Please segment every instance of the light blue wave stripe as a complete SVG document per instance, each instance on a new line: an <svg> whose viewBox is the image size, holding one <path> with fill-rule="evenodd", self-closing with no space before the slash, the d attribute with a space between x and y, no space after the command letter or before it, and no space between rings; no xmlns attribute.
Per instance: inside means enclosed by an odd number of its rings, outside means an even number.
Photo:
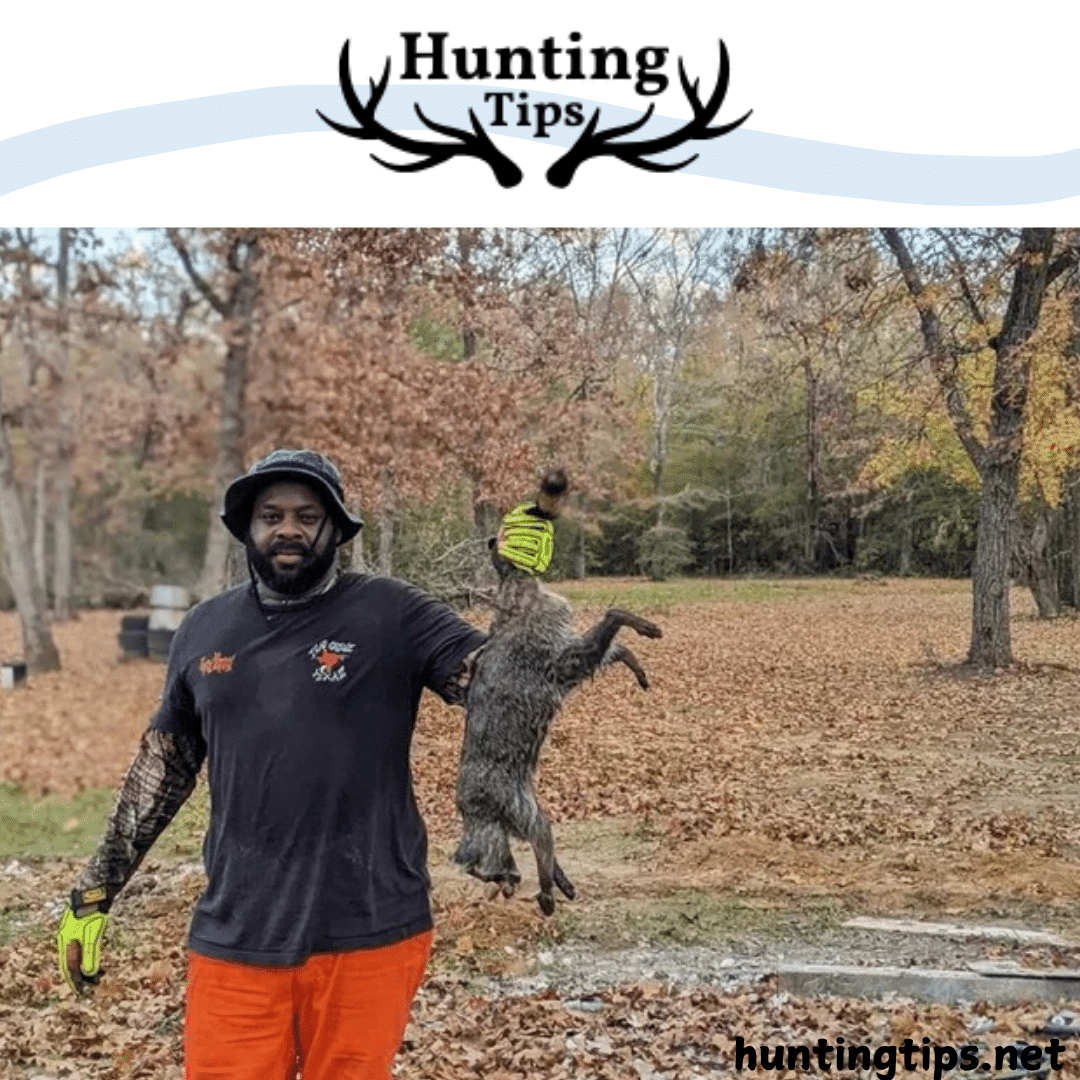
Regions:
<svg viewBox="0 0 1080 1080"><path fill-rule="evenodd" d="M684 171L704 176L802 193L922 205L979 206L1031 205L1080 196L1080 149L1043 156L964 156L913 154L865 149L740 129L714 140L688 143L666 155L667 161L678 161L696 152L700 156ZM317 108L339 122L353 124L337 84L271 87L132 108L77 119L0 140L0 196L75 171L151 155L252 138L304 132L322 132L340 139L316 115ZM493 127L494 105L483 97L497 88L461 86L437 87L427 84L389 86L378 113L380 123L400 131L420 128L412 106L417 101L431 120L468 129L467 111L472 107L491 133L532 139L532 128L515 126ZM602 106L601 130L636 119L642 113L612 105L583 101L587 116L594 107ZM647 128L624 138L637 139L671 131L685 121L654 115ZM549 145L570 146L582 129L558 125L549 129ZM576 98L545 93L542 100L564 104ZM517 109L506 108L507 120L517 121ZM377 142L365 142L357 151L377 149ZM367 87L358 86L363 101L367 101ZM724 113L716 123L734 119Z"/></svg>

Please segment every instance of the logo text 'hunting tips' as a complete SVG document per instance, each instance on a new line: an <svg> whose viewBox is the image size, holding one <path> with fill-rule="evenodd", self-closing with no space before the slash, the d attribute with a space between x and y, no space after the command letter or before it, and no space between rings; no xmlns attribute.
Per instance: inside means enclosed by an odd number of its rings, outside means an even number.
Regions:
<svg viewBox="0 0 1080 1080"><path fill-rule="evenodd" d="M654 103L636 121L598 131L601 109L597 107L586 122L583 102L532 101L527 91L487 91L481 96L490 128L529 127L532 138L547 138L552 127L583 128L575 143L547 170L546 177L551 186L567 188L581 163L604 155L651 172L668 172L683 168L699 155L672 163L653 160L654 156L693 140L709 140L736 130L751 113L728 123L710 127L725 98L730 77L730 60L723 41L719 41L720 65L714 89L704 103L699 95L700 80L689 80L681 56L678 62L679 80L694 117L676 130L650 138L629 141L622 138L643 128L653 115ZM668 87L668 76L662 72L670 49L649 45L632 52L619 47L582 48L578 32L569 33L570 47L557 46L553 37L544 38L539 48L446 48L447 33L430 33L422 44L420 33L402 33L405 45L402 79L521 80L582 80L633 79L636 93L653 97ZM371 80L367 104L362 103L353 84L347 40L339 55L339 80L344 100L357 125L343 124L318 111L320 118L338 132L352 138L377 141L420 158L407 163L393 163L371 154L380 165L398 172L422 171L461 156L485 160L504 189L518 185L524 176L516 163L495 146L473 107L468 110L471 132L429 118L415 101L412 109L424 127L453 141L408 139L375 119L389 81L391 62L388 57L379 81Z"/></svg>

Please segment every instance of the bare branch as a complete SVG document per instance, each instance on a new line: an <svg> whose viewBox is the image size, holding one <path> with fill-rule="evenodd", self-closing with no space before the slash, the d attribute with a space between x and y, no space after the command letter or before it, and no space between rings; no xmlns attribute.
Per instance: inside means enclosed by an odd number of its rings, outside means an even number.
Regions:
<svg viewBox="0 0 1080 1080"><path fill-rule="evenodd" d="M962 258L951 236L944 230L939 228L934 230L935 234L942 240L953 260L954 270L957 276L963 298L974 320L981 326L986 327L987 321L979 306L966 275Z"/></svg>
<svg viewBox="0 0 1080 1080"><path fill-rule="evenodd" d="M198 290L217 313L223 317L228 317L228 308L205 279L200 275L194 266L188 247L177 229L171 227L166 229L166 233L173 247L176 251L189 277Z"/></svg>
<svg viewBox="0 0 1080 1080"><path fill-rule="evenodd" d="M1047 284L1052 283L1056 278L1069 269L1080 264L1080 249L1073 247L1068 247L1050 262L1047 273Z"/></svg>
<svg viewBox="0 0 1080 1080"><path fill-rule="evenodd" d="M918 311L922 333L929 363L942 388L947 411L958 437L979 473L987 450L976 434L973 419L957 374L956 358L945 344L939 315L917 268L905 241L896 228L883 228L879 231L897 261L904 281Z"/></svg>

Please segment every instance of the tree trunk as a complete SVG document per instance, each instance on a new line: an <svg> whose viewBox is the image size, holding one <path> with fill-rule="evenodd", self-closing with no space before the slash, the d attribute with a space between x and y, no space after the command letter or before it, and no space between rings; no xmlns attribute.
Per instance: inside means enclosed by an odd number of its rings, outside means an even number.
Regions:
<svg viewBox="0 0 1080 1080"><path fill-rule="evenodd" d="M243 444L244 426L244 401L252 331L251 316L254 300L252 296L251 305L235 332L236 336L228 347L225 363L218 436L218 454L215 469L215 487L208 529L206 551L197 590L201 599L217 594L229 585L228 561L232 537L219 518L225 492L232 481L244 472Z"/></svg>
<svg viewBox="0 0 1080 1080"><path fill-rule="evenodd" d="M389 577L393 571L393 547L397 508L393 471L389 466L384 466L380 474L381 486L378 512L379 538L377 560L378 573Z"/></svg>
<svg viewBox="0 0 1080 1080"><path fill-rule="evenodd" d="M245 546L236 541L231 535L227 534L228 540L226 558L226 588L232 588L250 581L250 573Z"/></svg>
<svg viewBox="0 0 1080 1080"><path fill-rule="evenodd" d="M734 570L735 562L733 542L733 531L731 497L730 488L726 488L723 494L725 502L725 517L726 561L725 572L731 574Z"/></svg>
<svg viewBox="0 0 1080 1080"><path fill-rule="evenodd" d="M818 414L818 376L809 357L804 355L803 364L806 397L805 420L806 452L805 464L806 474L806 500L807 516L803 548L803 559L806 570L813 572L818 568L817 552L821 512L820 458Z"/></svg>
<svg viewBox="0 0 1080 1080"><path fill-rule="evenodd" d="M1062 480L1062 495L1055 549L1057 553L1058 578L1060 595L1064 603L1075 610L1080 608L1080 470L1074 466L1067 469ZM1065 382L1065 406L1075 415L1080 408L1080 290L1074 290L1071 305L1071 332L1062 353L1067 376Z"/></svg>
<svg viewBox="0 0 1080 1080"><path fill-rule="evenodd" d="M912 573L912 563L914 543L914 528L913 493L909 488L904 494L904 509L901 524L899 563L898 573L902 577L909 577Z"/></svg>
<svg viewBox="0 0 1080 1080"><path fill-rule="evenodd" d="M1019 461L1018 457L983 468L976 549L972 573L973 597L972 626L968 663L984 668L1003 668L1011 665L1010 590L1010 572L1015 509L1018 489Z"/></svg>
<svg viewBox="0 0 1080 1080"><path fill-rule="evenodd" d="M661 494L667 447L667 417L666 410L655 404L656 416L654 423L652 454L648 464L657 511L656 528L661 528L665 525L666 503ZM654 401L659 402L659 397L654 395Z"/></svg>
<svg viewBox="0 0 1080 1080"><path fill-rule="evenodd" d="M882 229L882 235L895 257L917 310L929 362L944 392L944 404L960 440L980 475L981 491L976 552L972 573L973 613L968 662L979 667L1002 668L1011 664L1009 588L1015 517L1031 369L1027 344L1036 330L1049 278L1049 265L1056 231L1051 228L1024 228L1013 256L1014 271L1008 304L999 333L994 340L995 358L993 386L985 445L978 438L974 420L957 377L957 355L947 341L932 291L925 286L904 240L897 229Z"/></svg>
<svg viewBox="0 0 1080 1080"><path fill-rule="evenodd" d="M72 568L73 552L71 518L72 484L72 449L66 423L61 433L55 480L53 611L55 621L67 621L71 616L71 602L73 578Z"/></svg>
<svg viewBox="0 0 1080 1080"><path fill-rule="evenodd" d="M230 578L229 562L232 538L219 519L219 514L227 484L223 484L219 481L215 488L212 504L203 564L196 590L199 599L205 599L227 589ZM238 476L243 468L232 471L231 477Z"/></svg>
<svg viewBox="0 0 1080 1080"><path fill-rule="evenodd" d="M586 574L586 543L585 530L582 526L577 529L577 536L574 550L572 572L574 579L581 580L585 578Z"/></svg>
<svg viewBox="0 0 1080 1080"><path fill-rule="evenodd" d="M987 442L979 468L982 484L976 553L973 571L973 620L969 662L980 667L1002 668L1012 663L1009 618L1010 561L1019 489L1019 477L1032 362L1026 346L1037 327L1046 288L1054 229L1024 229L1017 250L1016 269L1007 309L997 343Z"/></svg>
<svg viewBox="0 0 1080 1080"><path fill-rule="evenodd" d="M70 618L73 575L73 551L71 527L72 471L76 440L71 401L74 380L68 338L68 317L67 312L70 248L73 230L62 227L59 231L59 247L57 265L57 300L59 312L59 368L62 374L57 389L57 458L54 490L55 494L53 569L53 613L55 621L65 621Z"/></svg>
<svg viewBox="0 0 1080 1080"><path fill-rule="evenodd" d="M35 578L44 596L47 586L47 554L46 541L48 514L47 499L47 464L43 455L37 461L34 490L33 539L33 562Z"/></svg>
<svg viewBox="0 0 1080 1080"><path fill-rule="evenodd" d="M659 371L654 374L654 382L652 390L653 406L653 422L652 445L648 467L653 494L658 503L658 526L663 526L664 508L660 498L662 490L668 443L668 431L674 375ZM678 372L679 358L677 355L671 367L672 372Z"/></svg>
<svg viewBox="0 0 1080 1080"><path fill-rule="evenodd" d="M1029 537L1024 542L1021 552L1026 582L1031 591L1036 604L1039 617L1045 619L1058 617L1061 613L1061 603L1058 580L1051 542L1054 511L1049 506L1041 506Z"/></svg>
<svg viewBox="0 0 1080 1080"><path fill-rule="evenodd" d="M649 470L654 497L659 501L661 493L666 453L666 418L656 420L653 433L653 445L649 465ZM658 519L658 524L662 524L662 520ZM662 519L662 509L660 513Z"/></svg>
<svg viewBox="0 0 1080 1080"><path fill-rule="evenodd" d="M474 478L472 484L473 529L474 535L478 539L492 536L497 531L499 523L498 507L489 501L480 498L478 492L479 482ZM462 332L462 359L467 362L475 360L478 344L478 332L471 324L471 318L467 314L465 327ZM458 230L460 255L466 273L471 273L471 259L475 238L472 230Z"/></svg>
<svg viewBox="0 0 1080 1080"><path fill-rule="evenodd" d="M350 544L350 557L348 563L342 565L342 569L361 573L366 572L367 567L364 550L364 534L366 530L361 529ZM357 503L348 507L355 517L362 517L362 509Z"/></svg>
<svg viewBox="0 0 1080 1080"><path fill-rule="evenodd" d="M59 670L60 659L48 626L45 598L36 578L32 562L30 540L22 504L17 488L12 457L6 424L0 421L0 527L3 533L5 562L22 629L23 657L30 673Z"/></svg>
<svg viewBox="0 0 1080 1080"><path fill-rule="evenodd" d="M243 247L242 260L237 267L237 277L227 303L217 302L225 320L223 329L227 344L220 404L217 458L214 471L214 487L204 560L197 589L200 600L219 593L229 585L229 551L232 538L219 519L226 489L244 470L244 409L248 370L254 334L254 314L259 294L259 279L253 266L258 254L258 235L237 240L237 248Z"/></svg>
<svg viewBox="0 0 1080 1080"><path fill-rule="evenodd" d="M477 331L473 328L467 326L462 332L462 349L463 359L467 361L474 359L476 355L478 336Z"/></svg>
<svg viewBox="0 0 1080 1080"><path fill-rule="evenodd" d="M1059 595L1063 603L1074 609L1080 608L1080 473L1070 469L1063 482L1063 498L1060 510L1060 524L1058 546L1058 579Z"/></svg>

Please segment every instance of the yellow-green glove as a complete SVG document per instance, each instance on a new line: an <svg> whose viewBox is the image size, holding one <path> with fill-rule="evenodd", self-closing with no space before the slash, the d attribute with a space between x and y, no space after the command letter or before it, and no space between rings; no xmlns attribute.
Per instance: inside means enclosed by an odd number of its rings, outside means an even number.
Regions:
<svg viewBox="0 0 1080 1080"><path fill-rule="evenodd" d="M64 912L57 935L58 957L60 973L75 993L81 994L100 980L100 949L102 937L109 917L102 911L95 911L79 918L70 906Z"/></svg>
<svg viewBox="0 0 1080 1080"><path fill-rule="evenodd" d="M536 504L526 503L515 508L503 518L498 534L497 549L500 556L517 567L535 575L543 573L550 564L553 552L554 527L551 521L528 512Z"/></svg>

